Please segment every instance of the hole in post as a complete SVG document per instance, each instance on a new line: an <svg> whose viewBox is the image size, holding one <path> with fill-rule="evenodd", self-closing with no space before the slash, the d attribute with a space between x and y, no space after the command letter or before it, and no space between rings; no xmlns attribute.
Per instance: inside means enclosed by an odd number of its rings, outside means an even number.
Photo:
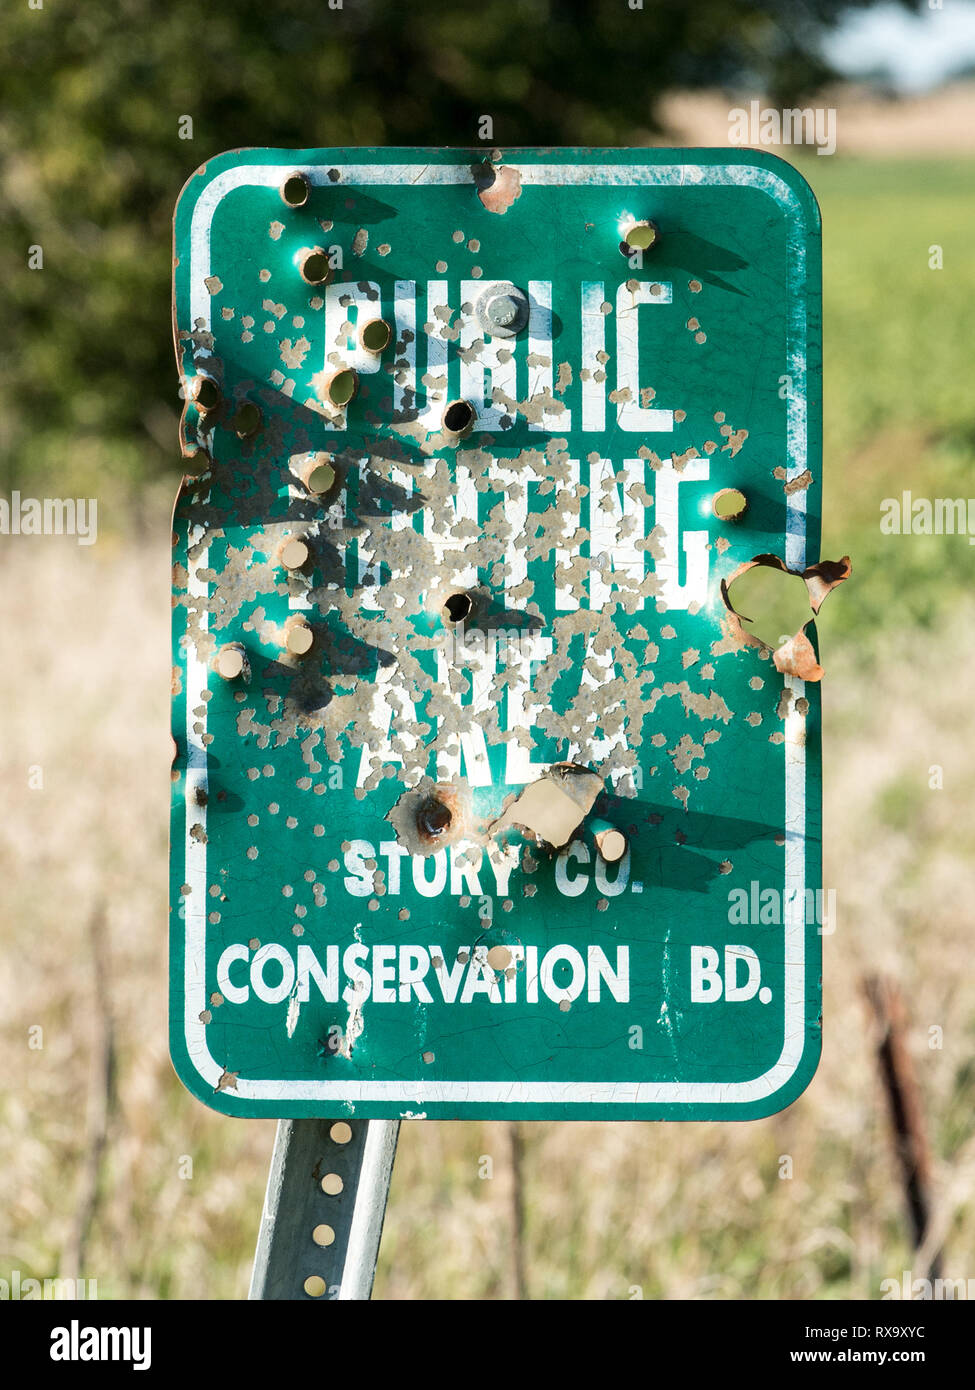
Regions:
<svg viewBox="0 0 975 1390"><path fill-rule="evenodd" d="M321 1190L327 1195L339 1195L344 1189L344 1182L340 1175L333 1173L327 1173L321 1180Z"/></svg>
<svg viewBox="0 0 975 1390"><path fill-rule="evenodd" d="M712 500L712 509L716 517L721 520L738 520L744 513L747 507L747 498L738 488L725 488L716 493Z"/></svg>
<svg viewBox="0 0 975 1390"><path fill-rule="evenodd" d="M373 319L363 324L359 332L359 340L362 347L367 351L377 354L381 353L389 344L391 340L392 332L390 325L384 319Z"/></svg>
<svg viewBox="0 0 975 1390"><path fill-rule="evenodd" d="M445 430L456 435L463 435L472 428L476 415L473 405L468 400L458 399L447 404L442 414L442 425Z"/></svg>
<svg viewBox="0 0 975 1390"><path fill-rule="evenodd" d="M326 1223L321 1223L315 1227L312 1233L312 1237L315 1243L322 1247L327 1247L332 1245L336 1239L334 1228Z"/></svg>
<svg viewBox="0 0 975 1390"><path fill-rule="evenodd" d="M309 1297L316 1298L320 1298L325 1294L327 1287L325 1280L315 1274L305 1279L303 1286L305 1292Z"/></svg>
<svg viewBox="0 0 975 1390"><path fill-rule="evenodd" d="M289 207L296 208L302 206L308 201L310 186L304 175L299 173L293 173L284 180L279 190L283 200Z"/></svg>
<svg viewBox="0 0 975 1390"><path fill-rule="evenodd" d="M347 1122L341 1121L332 1125L329 1132L330 1137L332 1141L338 1144L346 1144L352 1139L352 1132L351 1128Z"/></svg>
<svg viewBox="0 0 975 1390"><path fill-rule="evenodd" d="M328 281L331 272L331 268L327 252L321 248L314 248L305 254L299 264L300 273L305 282L312 285L321 285Z"/></svg>
<svg viewBox="0 0 975 1390"><path fill-rule="evenodd" d="M456 593L449 596L442 605L445 618L452 623L463 621L470 615L473 605L470 596L465 593Z"/></svg>

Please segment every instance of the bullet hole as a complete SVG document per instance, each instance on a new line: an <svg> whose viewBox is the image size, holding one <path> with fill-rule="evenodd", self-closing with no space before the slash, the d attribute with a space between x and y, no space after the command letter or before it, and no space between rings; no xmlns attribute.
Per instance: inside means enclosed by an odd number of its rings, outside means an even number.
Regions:
<svg viewBox="0 0 975 1390"><path fill-rule="evenodd" d="M473 605L470 596L465 593L455 593L448 597L443 606L444 618L452 623L461 622L470 615Z"/></svg>
<svg viewBox="0 0 975 1390"><path fill-rule="evenodd" d="M450 826L452 821L452 815L450 809L435 797L429 797L421 805L417 813L417 825L421 834L428 838L437 838L444 834Z"/></svg>
<svg viewBox="0 0 975 1390"><path fill-rule="evenodd" d="M305 176L299 173L293 173L286 178L282 184L279 191L283 201L290 207L295 208L303 206L308 200L310 190L310 186Z"/></svg>
<svg viewBox="0 0 975 1390"><path fill-rule="evenodd" d="M738 488L725 488L717 492L712 499L712 509L716 517L720 520L734 521L740 519L747 507L747 498Z"/></svg>
<svg viewBox="0 0 975 1390"><path fill-rule="evenodd" d="M197 406L203 411L210 411L216 408L221 400L221 394L219 388L213 379L203 375L195 377L192 388L192 397Z"/></svg>
<svg viewBox="0 0 975 1390"><path fill-rule="evenodd" d="M313 285L325 284L328 280L331 272L331 267L328 254L323 248L317 247L305 254L299 265L300 274L306 283Z"/></svg>
<svg viewBox="0 0 975 1390"><path fill-rule="evenodd" d="M435 1059L435 1054L431 1051L427 1051L422 1054L422 1059L424 1063L429 1064L433 1063Z"/></svg>
<svg viewBox="0 0 975 1390"><path fill-rule="evenodd" d="M364 323L359 332L359 340L362 347L367 351L377 354L382 352L390 343L392 334L390 325L384 319L374 319Z"/></svg>
<svg viewBox="0 0 975 1390"><path fill-rule="evenodd" d="M594 837L601 857L608 863L618 862L623 856L626 850L626 839L620 831L612 827L598 828Z"/></svg>
<svg viewBox="0 0 975 1390"><path fill-rule="evenodd" d="M476 416L474 408L470 402L465 400L456 400L447 404L442 414L442 425L445 430L456 435L462 435L468 432L473 426Z"/></svg>
<svg viewBox="0 0 975 1390"><path fill-rule="evenodd" d="M345 406L350 402L356 393L358 386L357 374L352 369L344 368L333 374L326 383L326 394L331 404L337 407Z"/></svg>
<svg viewBox="0 0 975 1390"><path fill-rule="evenodd" d="M321 495L328 493L334 485L336 480L336 470L328 455L322 454L317 454L304 476L305 485L310 493Z"/></svg>
<svg viewBox="0 0 975 1390"><path fill-rule="evenodd" d="M627 257L631 256L634 252L644 252L652 248L659 242L660 236L659 228L656 223L650 220L633 222L625 231L619 247L621 254Z"/></svg>
<svg viewBox="0 0 975 1390"><path fill-rule="evenodd" d="M307 562L309 555L308 545L299 539L291 539L281 548L280 557L282 565L288 570L298 570Z"/></svg>
<svg viewBox="0 0 975 1390"><path fill-rule="evenodd" d="M231 645L222 649L218 654L215 661L215 666L218 674L225 680L232 680L237 678L242 674L245 664L245 655L242 647Z"/></svg>
<svg viewBox="0 0 975 1390"><path fill-rule="evenodd" d="M260 409L253 402L244 402L237 410L232 421L232 427L238 437L242 439L250 437L257 433L260 428L262 421Z"/></svg>
<svg viewBox="0 0 975 1390"><path fill-rule="evenodd" d="M307 623L300 622L294 624L287 632L285 644L287 651L293 655L305 655L312 647L314 638L311 627Z"/></svg>
<svg viewBox="0 0 975 1390"><path fill-rule="evenodd" d="M497 970L505 970L511 964L512 958L510 950L506 947L502 945L496 945L487 951L487 962L492 969Z"/></svg>

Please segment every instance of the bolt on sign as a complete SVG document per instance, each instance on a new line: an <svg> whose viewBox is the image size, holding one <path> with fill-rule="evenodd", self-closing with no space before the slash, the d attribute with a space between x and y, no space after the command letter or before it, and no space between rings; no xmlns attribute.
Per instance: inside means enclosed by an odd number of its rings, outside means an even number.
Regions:
<svg viewBox="0 0 975 1390"><path fill-rule="evenodd" d="M849 566L820 562L820 221L810 189L788 163L743 150L352 150L235 151L207 163L186 184L175 217L175 338L184 399L181 438L186 475L175 509L171 1052L184 1083L211 1107L235 1115L583 1119L758 1118L791 1103L815 1072L820 1034L820 668L806 627L773 650L734 610L731 580L755 563L780 568L808 588L811 614Z"/></svg>

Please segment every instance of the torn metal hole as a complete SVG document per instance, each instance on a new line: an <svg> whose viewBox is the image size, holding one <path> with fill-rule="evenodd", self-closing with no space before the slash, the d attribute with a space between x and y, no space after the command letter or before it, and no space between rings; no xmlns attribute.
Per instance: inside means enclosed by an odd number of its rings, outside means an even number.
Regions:
<svg viewBox="0 0 975 1390"><path fill-rule="evenodd" d="M286 177L280 187L279 191L283 201L291 208L302 207L308 200L310 189L309 182L303 174L295 172Z"/></svg>
<svg viewBox="0 0 975 1390"><path fill-rule="evenodd" d="M374 354L379 354L389 345L392 335L391 325L383 319L377 318L364 323L359 331L359 341L364 350Z"/></svg>
<svg viewBox="0 0 975 1390"><path fill-rule="evenodd" d="M718 491L712 499L712 509L715 516L720 520L737 521L744 513L748 504L746 496L738 488L725 488Z"/></svg>
<svg viewBox="0 0 975 1390"><path fill-rule="evenodd" d="M625 230L619 248L622 255L629 257L635 252L646 252L659 243L660 233L658 225L652 220L633 221Z"/></svg>
<svg viewBox="0 0 975 1390"><path fill-rule="evenodd" d="M604 788L602 778L581 764L563 763L554 765L535 781L527 786L489 828L491 834L510 826L515 827L540 844L559 848L568 843Z"/></svg>
<svg viewBox="0 0 975 1390"><path fill-rule="evenodd" d="M741 565L727 578L721 580L720 591L727 610L725 629L732 642L742 648L755 647L770 654L777 670L804 680L819 681L825 672L816 659L814 647L804 631L814 619L805 619L793 636L775 646L742 625L752 618L738 612L731 600L730 590L737 580L757 567L763 567L801 578L805 586L809 605L814 615L818 613L827 595L851 574L850 558L846 555L839 561L821 561L801 571L790 569L780 557L764 553ZM764 620L769 622L770 614L765 613Z"/></svg>
<svg viewBox="0 0 975 1390"><path fill-rule="evenodd" d="M456 593L450 595L443 604L444 617L452 623L461 622L469 616L473 608L472 598L466 593Z"/></svg>
<svg viewBox="0 0 975 1390"><path fill-rule="evenodd" d="M476 416L475 408L468 400L458 399L448 403L444 409L442 416L442 424L444 429L450 433L460 436L469 432L473 426Z"/></svg>
<svg viewBox="0 0 975 1390"><path fill-rule="evenodd" d="M326 283L330 277L331 269L328 254L321 246L305 251L299 263L299 272L307 284L319 286Z"/></svg>

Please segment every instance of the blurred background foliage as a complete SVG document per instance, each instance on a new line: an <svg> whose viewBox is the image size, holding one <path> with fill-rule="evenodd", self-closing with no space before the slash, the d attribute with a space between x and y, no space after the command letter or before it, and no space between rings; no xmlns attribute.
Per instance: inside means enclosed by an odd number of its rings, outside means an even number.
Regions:
<svg viewBox="0 0 975 1390"><path fill-rule="evenodd" d="M5 15L0 118L0 281L4 285L5 331L0 342L0 483L9 488L40 474L75 478L77 489L138 483L174 466L177 414L175 365L162 325L169 319L171 217L178 190L196 167L217 153L241 146L477 145L479 116L492 115L495 145L641 145L659 130L657 103L665 91L735 83L766 92L774 105L803 97L832 76L817 41L841 11L862 7L837 0L649 0L637 11L624 0L483 0L475 6L436 0L349 0L334 10L326 0L210 0L204 8L187 0L122 0L74 6L51 0L34 10L23 0ZM42 247L43 272L26 269L31 246ZM181 117L192 119L192 140L179 138Z"/></svg>

